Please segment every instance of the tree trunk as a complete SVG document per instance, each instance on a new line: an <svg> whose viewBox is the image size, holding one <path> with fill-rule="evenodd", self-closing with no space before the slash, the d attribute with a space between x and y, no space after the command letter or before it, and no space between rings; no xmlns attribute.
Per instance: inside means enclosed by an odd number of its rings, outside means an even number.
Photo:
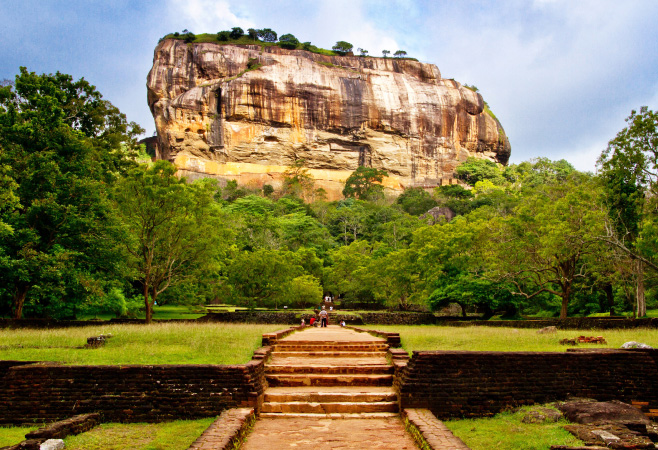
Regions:
<svg viewBox="0 0 658 450"><path fill-rule="evenodd" d="M13 297L13 319L22 319L22 312L26 296L29 290L29 285L23 285L25 286L18 285L16 289L15 293Z"/></svg>
<svg viewBox="0 0 658 450"><path fill-rule="evenodd" d="M637 267L636 286L636 302L635 317L640 318L646 316L646 305L645 292L643 268L643 264L641 260L636 260Z"/></svg>
<svg viewBox="0 0 658 450"><path fill-rule="evenodd" d="M145 320L147 324L152 322L152 309L151 304L149 300L149 293L148 286L145 282L144 286L143 293L145 304L146 318Z"/></svg>
<svg viewBox="0 0 658 450"><path fill-rule="evenodd" d="M611 283L608 283L603 287L607 300L610 312L610 316L614 316L614 304L613 287Z"/></svg>
<svg viewBox="0 0 658 450"><path fill-rule="evenodd" d="M562 288L561 296L562 300L561 305L560 320L567 319L567 308L569 303L571 286L570 283L565 283Z"/></svg>
<svg viewBox="0 0 658 450"><path fill-rule="evenodd" d="M466 318L467 317L466 306L460 303L458 303L462 310L462 317Z"/></svg>

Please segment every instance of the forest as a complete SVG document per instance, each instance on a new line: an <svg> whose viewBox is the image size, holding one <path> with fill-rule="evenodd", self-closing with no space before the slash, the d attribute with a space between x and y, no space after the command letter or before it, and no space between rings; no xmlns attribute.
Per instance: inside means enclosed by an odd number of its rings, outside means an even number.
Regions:
<svg viewBox="0 0 658 450"><path fill-rule="evenodd" d="M59 73L38 75L22 67L15 80L0 85L0 316L69 318L108 311L122 318L144 309L150 322L154 305L224 303L250 308L306 308L317 304L327 293L342 300L342 306L356 309L437 310L454 303L465 313L479 312L485 318L555 317L631 313L640 318L658 306L658 213L655 193L658 171L658 114L644 107L630 113L626 124L601 152L596 174L577 171L568 162L540 158L503 167L485 159L469 158L455 169L460 183L429 189L411 188L394 198L379 184L387 172L361 166L346 180L343 200L328 202L299 158L286 170L283 188L249 189L230 180L224 187L211 179L189 182L176 176L176 169L169 161L153 161L136 139L143 132L85 80Z"/></svg>

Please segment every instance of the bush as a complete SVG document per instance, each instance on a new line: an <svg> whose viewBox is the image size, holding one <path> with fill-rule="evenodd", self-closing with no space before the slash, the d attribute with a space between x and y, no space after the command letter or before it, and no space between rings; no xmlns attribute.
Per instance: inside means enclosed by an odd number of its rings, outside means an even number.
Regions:
<svg viewBox="0 0 658 450"><path fill-rule="evenodd" d="M221 31L217 33L217 40L223 42L225 42L229 40L230 38L230 32L228 31Z"/></svg>

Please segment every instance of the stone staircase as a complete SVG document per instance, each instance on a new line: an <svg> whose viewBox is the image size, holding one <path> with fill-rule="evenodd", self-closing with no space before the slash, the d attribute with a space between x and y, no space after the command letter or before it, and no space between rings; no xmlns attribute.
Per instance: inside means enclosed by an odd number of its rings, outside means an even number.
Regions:
<svg viewBox="0 0 658 450"><path fill-rule="evenodd" d="M397 395L393 388L393 367L386 359L388 344L382 339L333 326L326 328L311 328L278 341L274 346L270 361L266 365L266 378L270 387L266 390L260 417L319 417L342 418L366 418L396 416L398 412Z"/></svg>

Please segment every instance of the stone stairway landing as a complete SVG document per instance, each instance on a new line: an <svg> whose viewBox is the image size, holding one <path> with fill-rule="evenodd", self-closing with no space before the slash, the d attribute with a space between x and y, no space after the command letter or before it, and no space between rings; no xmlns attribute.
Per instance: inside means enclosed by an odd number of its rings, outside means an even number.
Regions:
<svg viewBox="0 0 658 450"><path fill-rule="evenodd" d="M274 346L271 358L265 367L266 377L270 388L266 391L260 417L272 417L379 418L397 416L398 410L397 396L392 386L394 369L385 357L389 346L383 339L335 326L324 328L308 328L278 341Z"/></svg>

